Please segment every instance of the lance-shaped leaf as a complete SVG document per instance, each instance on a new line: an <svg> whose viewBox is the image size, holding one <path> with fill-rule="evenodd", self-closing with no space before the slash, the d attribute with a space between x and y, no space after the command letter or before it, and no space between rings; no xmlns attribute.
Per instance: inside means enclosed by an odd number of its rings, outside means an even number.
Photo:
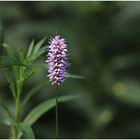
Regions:
<svg viewBox="0 0 140 140"><path fill-rule="evenodd" d="M48 100L40 104L31 111L26 117L24 121L24 123L31 125L35 123L43 114L47 112L54 107L55 107L56 103L56 98L54 98L49 100ZM66 96L60 96L58 99L59 102L64 102L80 97L80 95L68 95Z"/></svg>
<svg viewBox="0 0 140 140"><path fill-rule="evenodd" d="M28 139L35 139L34 133L30 125L24 123L20 123L18 126L18 130L20 131L19 137L21 137L23 134L23 138Z"/></svg>
<svg viewBox="0 0 140 140"><path fill-rule="evenodd" d="M29 47L28 54L27 52L26 61L27 59L30 63L31 62L37 58L42 54L45 52L46 52L47 48L48 47L42 47L42 46L46 39L46 37L44 38L35 45L34 46L34 42L33 40Z"/></svg>
<svg viewBox="0 0 140 140"><path fill-rule="evenodd" d="M82 76L76 75L68 73L67 76L67 78L80 79L85 78Z"/></svg>

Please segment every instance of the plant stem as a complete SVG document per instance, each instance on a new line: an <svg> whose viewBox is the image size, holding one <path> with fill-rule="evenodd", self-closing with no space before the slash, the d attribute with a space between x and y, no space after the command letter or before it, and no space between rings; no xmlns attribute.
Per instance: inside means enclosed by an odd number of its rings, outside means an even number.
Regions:
<svg viewBox="0 0 140 140"><path fill-rule="evenodd" d="M15 114L13 128L12 127L13 131L12 129L13 133L13 138L16 139L17 139L18 135L17 124L18 124L20 111L19 109L20 107L20 97L22 85L20 87L19 85L17 89L16 90L17 96L16 94L15 103Z"/></svg>
<svg viewBox="0 0 140 140"><path fill-rule="evenodd" d="M20 99L22 88L24 83L25 73L24 74L25 69L24 67L18 66L19 67L15 67L15 70L13 66L13 71L15 75L15 87L13 91L12 89L13 96L14 94L15 104L15 108L14 117L14 121L11 129L12 133L12 138L16 139L17 137L18 139L18 132L17 125L19 122L20 112L21 114L20 105Z"/></svg>
<svg viewBox="0 0 140 140"><path fill-rule="evenodd" d="M19 96L20 98L19 93L17 96L15 109L15 118L16 122L18 122L19 116Z"/></svg>
<svg viewBox="0 0 140 140"><path fill-rule="evenodd" d="M56 140L58 137L58 87L56 87L57 91L56 89L56 112L55 116L56 122Z"/></svg>
<svg viewBox="0 0 140 140"><path fill-rule="evenodd" d="M18 95L15 101L15 116L13 125L12 130L12 135L13 133L12 138L15 139L16 139L18 134L17 129L17 128L16 124L18 123L19 109L19 95Z"/></svg>
<svg viewBox="0 0 140 140"><path fill-rule="evenodd" d="M11 130L12 130L12 139L16 139L16 127L14 123Z"/></svg>
<svg viewBox="0 0 140 140"><path fill-rule="evenodd" d="M16 139L18 134L17 130L17 126L16 125L18 123L19 115L19 95L18 93L15 103L15 122L16 124L15 123L14 125L14 129L13 127L14 131L14 136L13 134L14 139Z"/></svg>

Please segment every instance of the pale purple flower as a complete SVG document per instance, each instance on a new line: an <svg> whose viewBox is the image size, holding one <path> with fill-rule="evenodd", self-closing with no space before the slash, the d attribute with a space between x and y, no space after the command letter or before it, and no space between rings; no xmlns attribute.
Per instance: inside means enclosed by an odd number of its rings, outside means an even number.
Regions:
<svg viewBox="0 0 140 140"><path fill-rule="evenodd" d="M58 35L51 39L48 49L49 47L48 57L46 61L48 64L48 74L49 72L48 76L51 82L52 82L52 86L54 84L59 85L63 82L64 82L65 79L67 74L66 70L67 66L67 45L65 43L65 39L59 37L61 36Z"/></svg>

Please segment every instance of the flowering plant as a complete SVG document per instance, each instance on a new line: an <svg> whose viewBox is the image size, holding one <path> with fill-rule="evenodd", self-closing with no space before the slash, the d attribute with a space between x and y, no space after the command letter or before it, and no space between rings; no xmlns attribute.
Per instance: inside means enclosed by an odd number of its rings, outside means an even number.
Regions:
<svg viewBox="0 0 140 140"><path fill-rule="evenodd" d="M8 44L4 43L3 38L3 30L4 29L0 28L0 47L1 51L0 58L0 69L5 71L0 72L4 72L7 80L8 81L10 90L13 97L14 105L15 103L14 109L11 109L6 101L7 100L1 99L0 101L0 105L4 110L7 115L8 121L4 121L10 126L11 131L9 135L10 138L28 138L32 139L35 138L34 131L33 133L32 126L43 114L47 112L58 104L58 102L64 102L75 98L76 97L80 97L77 95L73 95L57 96L54 98L47 100L46 100L38 105L34 108L29 111L24 118L22 115L32 96L36 94L46 83L46 79L42 83L35 86L30 90L23 96L23 89L27 80L38 71L45 68L47 64L43 63L34 65L34 63L42 54L47 52L47 47L43 45L46 39L47 38L44 38L36 44L32 41L28 49L27 53L20 51L18 56L16 56L14 52ZM66 77L77 78L81 78L80 76L70 75L72 74L67 74L66 70L67 66L67 62L66 51L67 53L66 45L64 41L64 39L60 39L60 36L56 36L51 42L49 46L48 59L47 58L48 66L49 78L52 82L52 84L60 85L65 79ZM58 113L56 109L56 131L58 131L57 113Z"/></svg>

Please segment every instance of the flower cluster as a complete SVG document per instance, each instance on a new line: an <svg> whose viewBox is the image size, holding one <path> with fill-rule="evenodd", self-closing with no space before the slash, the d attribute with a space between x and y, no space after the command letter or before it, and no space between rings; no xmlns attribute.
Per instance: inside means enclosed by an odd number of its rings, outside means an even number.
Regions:
<svg viewBox="0 0 140 140"><path fill-rule="evenodd" d="M67 72L66 73L67 63L67 45L65 43L65 39L59 37L61 36L58 35L51 39L48 49L49 47L48 58L46 62L48 63L48 74L49 72L48 76L50 80L52 82L52 86L53 84L60 85L65 80Z"/></svg>

